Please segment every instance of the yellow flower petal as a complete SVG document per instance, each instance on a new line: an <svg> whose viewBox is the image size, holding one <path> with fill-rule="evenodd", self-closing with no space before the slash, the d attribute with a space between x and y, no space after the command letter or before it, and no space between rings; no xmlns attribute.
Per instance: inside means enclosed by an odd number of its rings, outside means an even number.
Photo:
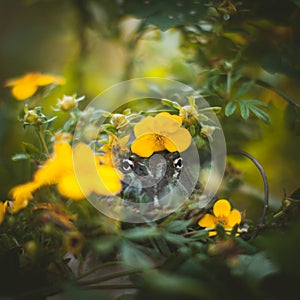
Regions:
<svg viewBox="0 0 300 300"><path fill-rule="evenodd" d="M32 196L33 192L41 186L35 182L27 182L29 183L19 185L13 188L10 192L12 196L13 202L12 208L9 210L13 213L15 213L24 208L27 206L29 200Z"/></svg>
<svg viewBox="0 0 300 300"><path fill-rule="evenodd" d="M87 196L93 192L104 195L114 194L120 191L122 187L121 184L121 173L118 173L112 166L100 165L98 163L98 159L93 153L90 147L80 142L75 148L73 153L74 157L75 165L75 174L77 178L80 188L85 196Z"/></svg>
<svg viewBox="0 0 300 300"><path fill-rule="evenodd" d="M228 224L231 228L235 226L236 224L240 224L241 222L241 213L237 210L235 209L231 211L228 217Z"/></svg>
<svg viewBox="0 0 300 300"><path fill-rule="evenodd" d="M63 176L59 181L57 185L57 188L60 194L64 196L73 200L81 200L85 198L85 196L82 192L79 185L76 177L74 173L70 173L70 174Z"/></svg>
<svg viewBox="0 0 300 300"><path fill-rule="evenodd" d="M176 115L171 115L170 113L166 112L161 112L163 113L159 113L159 115L163 115L171 118L175 120L181 125L182 123L182 118L180 116Z"/></svg>
<svg viewBox="0 0 300 300"><path fill-rule="evenodd" d="M6 212L7 205L7 201L3 202L0 202L0 224L2 223Z"/></svg>
<svg viewBox="0 0 300 300"><path fill-rule="evenodd" d="M132 143L131 150L134 153L142 157L149 157L153 154L155 150L153 149L157 149L156 140L156 135L154 134L144 134L138 138ZM162 150L164 149L163 145L162 147L161 146Z"/></svg>
<svg viewBox="0 0 300 300"><path fill-rule="evenodd" d="M29 84L31 85L23 84L18 84L13 87L12 92L13 96L18 100L24 100L30 97L37 91L38 87L39 86L35 85Z"/></svg>
<svg viewBox="0 0 300 300"><path fill-rule="evenodd" d="M198 224L199 226L207 228L215 228L216 226L216 222L215 217L210 214L206 214L199 220Z"/></svg>
<svg viewBox="0 0 300 300"><path fill-rule="evenodd" d="M167 116L161 113L157 115L156 115L154 119L155 123L155 128L157 132L161 134L168 133L173 133L177 131L181 125L178 121L170 117L172 116Z"/></svg>
<svg viewBox="0 0 300 300"><path fill-rule="evenodd" d="M231 210L231 206L229 202L225 199L221 199L216 202L213 207L213 212L216 217L228 217L230 213Z"/></svg>
<svg viewBox="0 0 300 300"><path fill-rule="evenodd" d="M54 153L34 175L34 181L42 185L52 184L57 183L60 178L67 172L73 169L72 156L72 149L70 145L66 142L59 142L54 144Z"/></svg>
<svg viewBox="0 0 300 300"><path fill-rule="evenodd" d="M65 82L65 81L62 77L58 76L49 75L45 74L39 74L38 72L36 78L35 83L39 86L43 86L48 85L53 83L58 84L64 84Z"/></svg>
<svg viewBox="0 0 300 300"><path fill-rule="evenodd" d="M164 138L164 145L166 149L170 152L173 152L178 151L178 147L168 138Z"/></svg>
<svg viewBox="0 0 300 300"><path fill-rule="evenodd" d="M176 132L166 134L166 137L176 146L176 150L171 151L166 147L170 152L178 151L181 152L185 151L190 145L191 143L192 138L188 130L184 128L178 128Z"/></svg>
<svg viewBox="0 0 300 300"><path fill-rule="evenodd" d="M140 122L135 125L134 128L134 133L136 138L138 138L143 135L148 134L156 133L157 131L157 129L155 127L154 117L148 116Z"/></svg>
<svg viewBox="0 0 300 300"><path fill-rule="evenodd" d="M208 234L209 238L210 237L217 235L217 231L209 231Z"/></svg>
<svg viewBox="0 0 300 300"><path fill-rule="evenodd" d="M64 84L64 80L62 77L49 75L38 73L29 73L17 78L7 80L5 86L11 86L13 87L12 92L13 96L18 100L24 100L32 96L37 90L39 86L44 86L53 83L60 84Z"/></svg>
<svg viewBox="0 0 300 300"><path fill-rule="evenodd" d="M100 179L100 181L98 180L96 185L94 186L93 187L93 191L97 193L98 194L104 195L108 195L115 194L121 191L122 187L121 181L122 175L122 174L112 167L110 166L102 165L97 167L97 171Z"/></svg>

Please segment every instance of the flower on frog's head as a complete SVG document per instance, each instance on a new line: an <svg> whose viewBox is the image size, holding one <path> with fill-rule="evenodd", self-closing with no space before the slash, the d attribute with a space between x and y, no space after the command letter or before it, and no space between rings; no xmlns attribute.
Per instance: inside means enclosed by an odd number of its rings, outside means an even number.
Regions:
<svg viewBox="0 0 300 300"><path fill-rule="evenodd" d="M166 112L157 114L156 117L148 116L140 122L134 126L134 132L136 139L132 144L131 148L132 152L142 157L150 157L154 152L166 150L173 152L177 151L182 152L187 149L190 145L191 141L191 136L188 130L182 127L182 118L177 115L172 115Z"/></svg>
<svg viewBox="0 0 300 300"><path fill-rule="evenodd" d="M221 199L216 202L213 207L213 214L205 214L198 222L199 226L204 227L209 230L214 229L216 228L219 223L223 228L224 228L226 232L230 232L233 228L236 225L241 223L241 213L237 210L235 209L231 210L231 206L228 200L224 199ZM213 236L217 234L217 232L215 231L209 231L209 236Z"/></svg>
<svg viewBox="0 0 300 300"><path fill-rule="evenodd" d="M7 207L7 203L9 202L6 201L4 202L0 201L0 224L2 223L6 212Z"/></svg>
<svg viewBox="0 0 300 300"><path fill-rule="evenodd" d="M35 93L38 89L38 87L53 84L58 84L60 85L65 83L65 81L62 77L38 73L29 73L17 78L7 80L5 86L13 87L12 88L12 93L14 97L18 100L24 100L30 97L35 94Z"/></svg>

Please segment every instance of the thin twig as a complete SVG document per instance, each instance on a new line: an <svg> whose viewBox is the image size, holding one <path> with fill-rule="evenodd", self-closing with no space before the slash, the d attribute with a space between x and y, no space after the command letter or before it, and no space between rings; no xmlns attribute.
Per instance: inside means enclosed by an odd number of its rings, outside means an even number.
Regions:
<svg viewBox="0 0 300 300"><path fill-rule="evenodd" d="M300 104L296 102L293 98L289 97L285 92L280 89L275 87L268 83L262 80L258 79L254 79L254 81L256 84L260 86L271 90L278 95L284 100L288 103L297 107L300 107ZM253 79L247 77L243 77L240 79L245 80L253 80Z"/></svg>
<svg viewBox="0 0 300 300"><path fill-rule="evenodd" d="M46 153L47 157L49 157L50 156L49 151L47 146L43 135L40 128L39 127L38 125L36 128L38 136L43 148Z"/></svg>
<svg viewBox="0 0 300 300"><path fill-rule="evenodd" d="M113 262L108 262L99 264L87 271L88 272L83 273L76 277L76 280L79 280L93 273L102 268L109 266L118 265L122 265L122 262L118 261L111 261Z"/></svg>
<svg viewBox="0 0 300 300"><path fill-rule="evenodd" d="M121 277L126 276L137 273L142 271L144 269L139 268L138 269L134 269L127 271L125 271L117 273L109 274L109 275L97 278L91 280L83 281L78 282L79 285L90 285L99 283Z"/></svg>
<svg viewBox="0 0 300 300"><path fill-rule="evenodd" d="M232 155L241 155L245 156L251 160L257 168L259 171L263 180L264 188L264 206L262 214L260 219L257 225L257 227L253 234L251 238L253 238L257 235L257 231L264 225L265 219L269 205L269 187L267 177L265 172L262 166L253 156L246 152L241 150L237 150L239 151L231 151L227 154Z"/></svg>
<svg viewBox="0 0 300 300"><path fill-rule="evenodd" d="M131 284L113 284L109 285L98 285L86 287L89 289L115 289L113 290L118 289L136 289L137 287L135 285Z"/></svg>

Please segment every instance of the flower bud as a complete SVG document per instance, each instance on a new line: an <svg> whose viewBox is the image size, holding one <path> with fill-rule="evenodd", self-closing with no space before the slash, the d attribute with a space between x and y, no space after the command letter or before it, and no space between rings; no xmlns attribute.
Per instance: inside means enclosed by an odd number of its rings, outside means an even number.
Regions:
<svg viewBox="0 0 300 300"><path fill-rule="evenodd" d="M180 108L179 112L179 116L182 117L184 123L186 123L189 125L190 125L197 121L198 116L198 112L194 106L188 105Z"/></svg>
<svg viewBox="0 0 300 300"><path fill-rule="evenodd" d="M70 96L64 95L62 99L58 99L58 106L62 111L66 112L71 110L77 106L77 102L76 101L75 96Z"/></svg>
<svg viewBox="0 0 300 300"><path fill-rule="evenodd" d="M35 124L37 123L39 119L39 114L35 111L37 110L26 110L24 117L24 122L31 124Z"/></svg>

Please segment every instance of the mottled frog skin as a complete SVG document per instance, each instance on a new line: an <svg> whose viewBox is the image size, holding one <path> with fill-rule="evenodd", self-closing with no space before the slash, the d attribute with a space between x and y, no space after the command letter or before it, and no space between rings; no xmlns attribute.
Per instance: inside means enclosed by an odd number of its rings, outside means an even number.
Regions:
<svg viewBox="0 0 300 300"><path fill-rule="evenodd" d="M160 199L169 193L175 185L179 177L184 165L183 160L179 152L170 152L166 151L157 152L147 158L144 158L131 153L121 159L119 166L120 170L124 175L124 178L122 182L123 188L121 194L122 198L127 201L140 203L153 202L155 206L160 206Z"/></svg>

